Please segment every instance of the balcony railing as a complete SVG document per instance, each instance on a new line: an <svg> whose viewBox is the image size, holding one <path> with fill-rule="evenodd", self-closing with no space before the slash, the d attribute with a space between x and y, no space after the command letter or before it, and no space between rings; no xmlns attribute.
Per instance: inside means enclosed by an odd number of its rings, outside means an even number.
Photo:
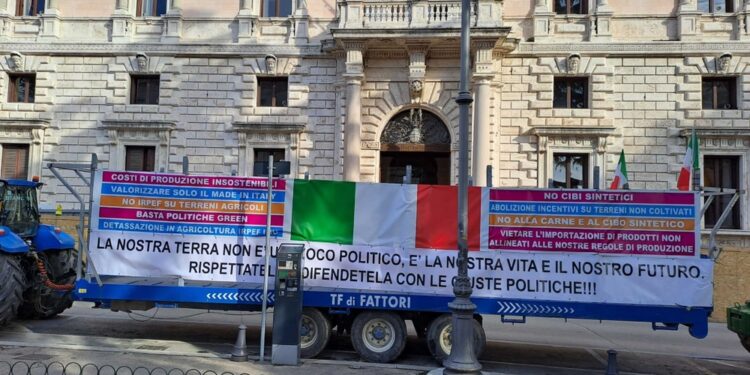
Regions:
<svg viewBox="0 0 750 375"><path fill-rule="evenodd" d="M340 28L437 28L459 28L461 21L461 0L360 0L354 1L339 2ZM471 0L471 25L477 26L478 15L477 11L479 2L482 9L492 15L494 19L493 25L482 25L486 26L500 26L501 21L500 15L500 3L496 0Z"/></svg>

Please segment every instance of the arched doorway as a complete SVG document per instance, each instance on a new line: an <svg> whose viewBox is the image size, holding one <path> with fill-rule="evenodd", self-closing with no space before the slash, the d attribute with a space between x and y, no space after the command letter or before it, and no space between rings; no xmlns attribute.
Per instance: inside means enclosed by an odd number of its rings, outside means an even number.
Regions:
<svg viewBox="0 0 750 375"><path fill-rule="evenodd" d="M450 134L446 126L441 119L432 113L418 108L414 108L398 113L388 122L380 138L380 181L390 183L402 183L408 166L412 168L412 183L446 185L450 184Z"/></svg>

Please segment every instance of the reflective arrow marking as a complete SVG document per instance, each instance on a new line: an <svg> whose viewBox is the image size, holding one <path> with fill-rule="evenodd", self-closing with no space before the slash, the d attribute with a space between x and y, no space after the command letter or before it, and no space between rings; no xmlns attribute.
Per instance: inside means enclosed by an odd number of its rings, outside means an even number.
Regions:
<svg viewBox="0 0 750 375"><path fill-rule="evenodd" d="M574 314L575 309L568 307L563 307L554 305L529 303L506 302L498 301L499 309L496 313L503 314L507 314L511 315L516 314L542 314L546 315L553 314Z"/></svg>
<svg viewBox="0 0 750 375"><path fill-rule="evenodd" d="M205 297L209 300L230 301L248 302L257 303L262 303L262 292L235 292L233 293L207 293ZM268 294L268 302L274 302L274 293L270 292Z"/></svg>

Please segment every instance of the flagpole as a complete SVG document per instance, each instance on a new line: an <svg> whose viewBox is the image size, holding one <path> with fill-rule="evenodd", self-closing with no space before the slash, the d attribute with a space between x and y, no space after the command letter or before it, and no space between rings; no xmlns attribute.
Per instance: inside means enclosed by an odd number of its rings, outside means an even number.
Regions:
<svg viewBox="0 0 750 375"><path fill-rule="evenodd" d="M701 191L701 181L700 170L699 151L698 138L697 138L695 126L693 126L690 143L692 144L693 160L693 174L692 178L693 182L693 191Z"/></svg>

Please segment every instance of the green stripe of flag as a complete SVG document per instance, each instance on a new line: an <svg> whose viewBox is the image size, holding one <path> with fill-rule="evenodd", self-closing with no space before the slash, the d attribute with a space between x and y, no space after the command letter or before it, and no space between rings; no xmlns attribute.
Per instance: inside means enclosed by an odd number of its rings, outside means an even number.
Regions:
<svg viewBox="0 0 750 375"><path fill-rule="evenodd" d="M291 232L291 240L324 242L344 244L352 244L353 240L356 184L351 182L301 180L295 180L293 194L293 202Z"/></svg>

